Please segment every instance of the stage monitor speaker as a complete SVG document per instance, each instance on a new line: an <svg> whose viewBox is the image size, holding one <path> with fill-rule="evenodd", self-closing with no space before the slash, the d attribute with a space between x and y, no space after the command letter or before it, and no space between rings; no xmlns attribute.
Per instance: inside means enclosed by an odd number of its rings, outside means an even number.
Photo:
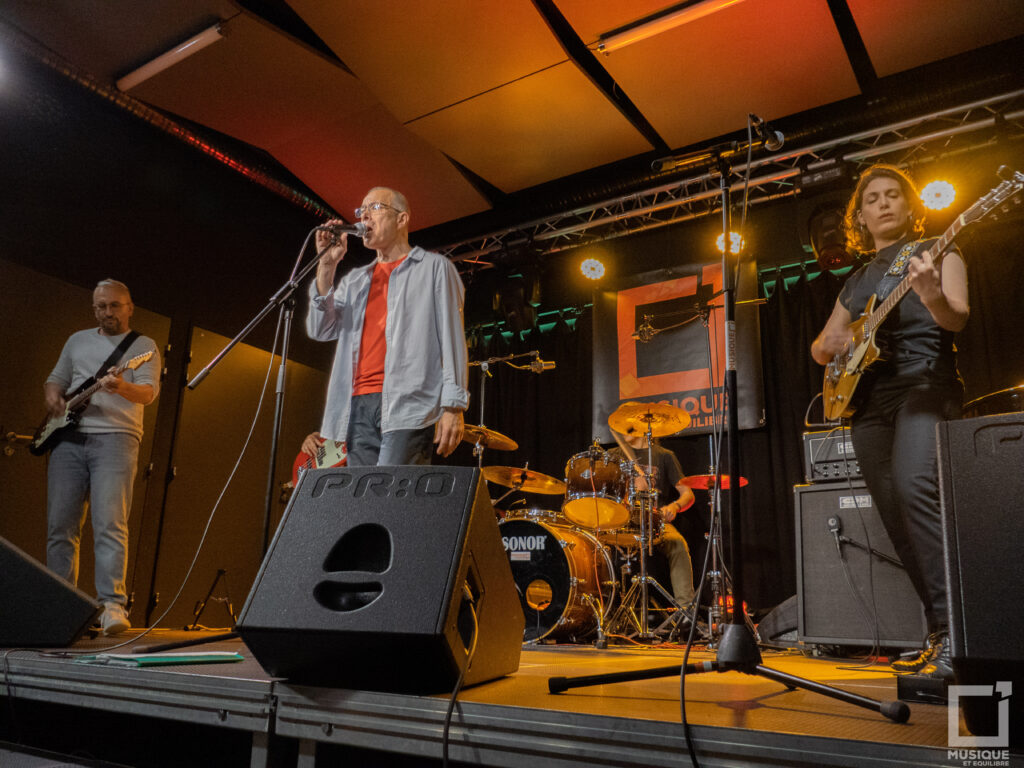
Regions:
<svg viewBox="0 0 1024 768"><path fill-rule="evenodd" d="M994 686L1005 680L1012 683L1012 695L992 689L992 696L969 696L960 698L967 727L977 736L997 734L999 706L1007 707L1019 741L1024 740L1024 615L1018 602L1024 589L1024 560L1020 553L1024 535L1024 419L1022 412L940 423L937 428L940 484L950 613L951 647L957 682L964 685Z"/></svg>
<svg viewBox="0 0 1024 768"><path fill-rule="evenodd" d="M301 684L403 692L439 692L452 690L474 644L475 649L463 683L471 686L518 670L525 621L486 486L477 468L437 466L378 466L314 470L304 473L283 516L238 621L236 629L267 673Z"/></svg>
<svg viewBox="0 0 1024 768"><path fill-rule="evenodd" d="M34 559L6 540L0 537L0 611L0 647L67 647L73 645L102 610L101 605L45 568Z"/></svg>
<svg viewBox="0 0 1024 768"><path fill-rule="evenodd" d="M923 607L895 554L894 549L863 481L795 486L798 612L798 639L806 643L870 646L877 641L881 647L905 648L920 647L926 634Z"/></svg>

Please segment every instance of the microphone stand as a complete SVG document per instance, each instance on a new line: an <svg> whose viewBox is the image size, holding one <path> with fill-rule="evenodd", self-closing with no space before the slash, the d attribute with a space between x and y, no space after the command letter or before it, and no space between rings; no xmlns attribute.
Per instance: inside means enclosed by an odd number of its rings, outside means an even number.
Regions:
<svg viewBox="0 0 1024 768"><path fill-rule="evenodd" d="M275 397L275 412L271 440L267 488L265 499L261 555L265 557L269 544L269 530L272 507L275 498L274 483L279 438L283 414L286 367L292 316L294 311L294 293L307 275L318 265L323 254L319 252L300 272L298 268L309 241L316 229L307 234L289 279L280 287L264 306L235 337L230 340L220 351L186 386L193 391L238 343L244 340L261 321L276 307L281 307L281 322L284 334ZM232 631L205 638L147 646L135 649L134 653L152 653L237 638L239 633Z"/></svg>
<svg viewBox="0 0 1024 768"><path fill-rule="evenodd" d="M781 683L789 689L801 688L875 711L898 723L906 722L910 715L909 707L902 701L878 701L763 666L760 652L752 631L746 624L744 607L745 585L742 560L742 542L739 510L740 470L737 393L735 297L738 270L729 262L731 221L728 154L733 152L716 152L716 164L720 187L724 244L722 261L726 362L724 380L727 415L728 457L728 521L728 556L734 559L732 574L733 599L729 623L725 625L716 653L716 660L637 671L568 678L558 677L549 678L549 693L561 693L571 688L694 673L735 671L763 677Z"/></svg>

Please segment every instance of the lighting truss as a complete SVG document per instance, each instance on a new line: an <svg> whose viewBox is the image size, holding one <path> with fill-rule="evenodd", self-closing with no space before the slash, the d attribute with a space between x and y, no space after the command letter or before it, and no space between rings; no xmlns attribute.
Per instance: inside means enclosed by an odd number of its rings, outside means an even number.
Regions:
<svg viewBox="0 0 1024 768"><path fill-rule="evenodd" d="M750 163L749 204L755 205L796 195L798 177L810 167L840 160L857 168L883 160L891 164L906 167L991 147L998 141L1018 141L1024 138L1024 90L1018 90L793 150L789 153L755 156ZM712 215L720 209L718 174L705 170L699 174L575 209L436 248L465 269L492 266L484 257L502 252L511 243L529 241L537 254L548 254ZM729 184L732 191L742 193L748 163L741 162L731 167Z"/></svg>

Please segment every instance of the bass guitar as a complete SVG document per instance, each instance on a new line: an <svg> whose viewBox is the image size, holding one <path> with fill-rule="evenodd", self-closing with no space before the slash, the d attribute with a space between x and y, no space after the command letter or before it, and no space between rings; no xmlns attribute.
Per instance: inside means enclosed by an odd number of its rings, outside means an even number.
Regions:
<svg viewBox="0 0 1024 768"><path fill-rule="evenodd" d="M825 367L823 390L824 415L830 422L851 416L857 410L852 398L864 372L883 355L876 339L877 332L892 310L911 289L909 276L905 276L876 309L877 294L870 298L863 313L850 327L852 337ZM965 227L991 214L996 219L998 207L1019 193L1024 185L1024 175L1002 166L998 173L1005 180L982 197L952 223L930 249L936 266L940 265L949 247ZM1019 198L1012 200L1015 204L1020 202Z"/></svg>
<svg viewBox="0 0 1024 768"><path fill-rule="evenodd" d="M46 418L38 428L29 446L29 451L34 455L42 455L52 448L61 438L64 432L77 424L92 395L102 387L98 380L90 386L77 394L66 402L64 412L57 416ZM113 375L119 375L130 369L134 370L154 356L151 350L134 357L110 371Z"/></svg>

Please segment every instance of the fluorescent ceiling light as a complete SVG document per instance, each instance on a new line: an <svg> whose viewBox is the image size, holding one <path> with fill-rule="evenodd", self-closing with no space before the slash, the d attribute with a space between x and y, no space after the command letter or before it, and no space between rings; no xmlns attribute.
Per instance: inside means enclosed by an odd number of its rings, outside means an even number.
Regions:
<svg viewBox="0 0 1024 768"><path fill-rule="evenodd" d="M159 56L116 81L117 88L123 92L127 91L148 79L208 46L223 37L222 26L218 23L182 43L171 50Z"/></svg>
<svg viewBox="0 0 1024 768"><path fill-rule="evenodd" d="M675 4L600 35L597 44L597 49L606 54L625 46L711 14L738 3L743 0L687 0Z"/></svg>

